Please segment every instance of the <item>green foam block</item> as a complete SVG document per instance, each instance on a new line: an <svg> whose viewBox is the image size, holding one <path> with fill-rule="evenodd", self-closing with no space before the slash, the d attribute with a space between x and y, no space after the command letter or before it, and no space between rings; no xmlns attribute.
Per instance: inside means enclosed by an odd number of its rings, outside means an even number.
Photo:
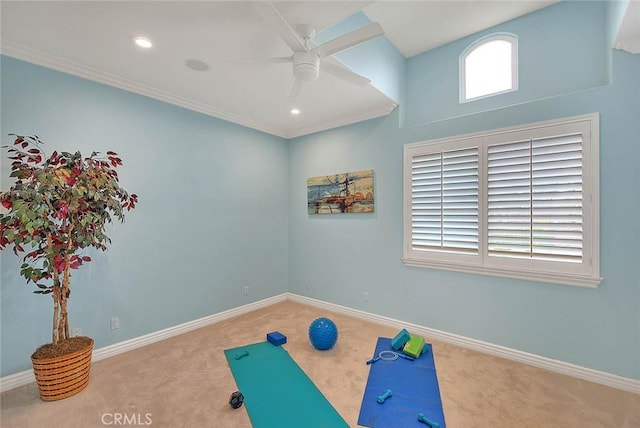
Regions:
<svg viewBox="0 0 640 428"><path fill-rule="evenodd" d="M424 343L424 338L421 336L411 334L409 341L405 345L402 352L412 357L417 358L421 355Z"/></svg>

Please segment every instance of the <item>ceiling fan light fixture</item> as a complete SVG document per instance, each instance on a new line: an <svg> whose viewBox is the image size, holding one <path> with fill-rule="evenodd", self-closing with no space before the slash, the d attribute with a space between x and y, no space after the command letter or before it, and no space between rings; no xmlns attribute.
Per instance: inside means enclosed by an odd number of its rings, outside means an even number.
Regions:
<svg viewBox="0 0 640 428"><path fill-rule="evenodd" d="M319 75L319 56L314 52L299 51L294 53L293 60L294 75L296 79L303 81L313 81L317 79Z"/></svg>

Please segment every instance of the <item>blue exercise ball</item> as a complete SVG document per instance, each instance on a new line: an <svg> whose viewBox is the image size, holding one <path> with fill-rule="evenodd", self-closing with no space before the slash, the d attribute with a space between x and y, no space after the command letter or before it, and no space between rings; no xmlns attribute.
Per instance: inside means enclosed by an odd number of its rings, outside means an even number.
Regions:
<svg viewBox="0 0 640 428"><path fill-rule="evenodd" d="M335 344L338 338L338 331L334 322L326 317L316 318L310 325L308 333L311 344L318 350L327 350L332 348Z"/></svg>

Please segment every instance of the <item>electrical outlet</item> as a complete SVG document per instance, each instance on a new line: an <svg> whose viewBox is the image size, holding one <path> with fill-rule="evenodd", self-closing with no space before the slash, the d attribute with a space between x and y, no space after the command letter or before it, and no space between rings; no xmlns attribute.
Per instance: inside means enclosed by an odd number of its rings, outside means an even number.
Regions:
<svg viewBox="0 0 640 428"><path fill-rule="evenodd" d="M82 336L82 329L80 328L74 328L72 332L72 336L75 337Z"/></svg>
<svg viewBox="0 0 640 428"><path fill-rule="evenodd" d="M250 294L249 293L249 287L247 286L245 286L243 290L243 294L246 295Z"/></svg>
<svg viewBox="0 0 640 428"><path fill-rule="evenodd" d="M303 283L305 284L305 288L307 289L311 289L311 281L309 280L307 280Z"/></svg>
<svg viewBox="0 0 640 428"><path fill-rule="evenodd" d="M364 302L368 302L369 297L369 293L367 292L363 292L363 293L362 297Z"/></svg>
<svg viewBox="0 0 640 428"><path fill-rule="evenodd" d="M115 317L117 318L113 318L110 320L110 324L111 330L114 330L119 329L120 325L119 318Z"/></svg>

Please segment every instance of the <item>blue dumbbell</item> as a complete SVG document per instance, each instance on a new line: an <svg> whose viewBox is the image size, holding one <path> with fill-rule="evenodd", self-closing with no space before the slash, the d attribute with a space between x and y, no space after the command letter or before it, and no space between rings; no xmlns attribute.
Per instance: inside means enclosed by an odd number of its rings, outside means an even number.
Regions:
<svg viewBox="0 0 640 428"><path fill-rule="evenodd" d="M386 399L392 396L392 391L389 389L387 389L385 393L379 396L378 395L377 401L379 404L383 404Z"/></svg>
<svg viewBox="0 0 640 428"><path fill-rule="evenodd" d="M423 413L419 413L418 416L418 421L419 421L426 424L432 428L440 428L440 425L436 422L432 421L426 417Z"/></svg>

